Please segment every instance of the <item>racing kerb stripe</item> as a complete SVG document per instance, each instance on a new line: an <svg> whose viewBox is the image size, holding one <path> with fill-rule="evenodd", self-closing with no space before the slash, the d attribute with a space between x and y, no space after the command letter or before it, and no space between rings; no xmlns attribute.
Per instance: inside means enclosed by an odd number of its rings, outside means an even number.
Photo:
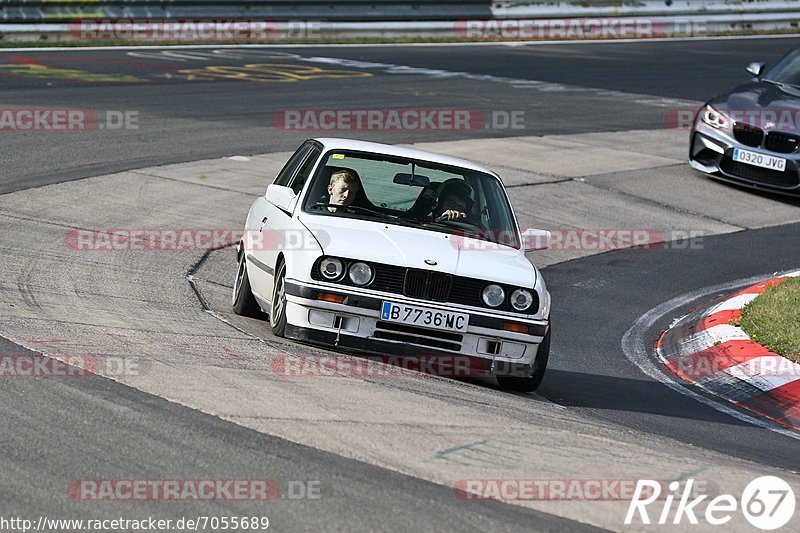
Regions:
<svg viewBox="0 0 800 533"><path fill-rule="evenodd" d="M768 288L776 285L791 277L800 276L798 271L747 287L706 308L699 307L677 321L661 335L655 347L658 358L674 375L732 403L795 429L800 429L800 365L776 354L754 341L736 324L741 316L741 309Z"/></svg>

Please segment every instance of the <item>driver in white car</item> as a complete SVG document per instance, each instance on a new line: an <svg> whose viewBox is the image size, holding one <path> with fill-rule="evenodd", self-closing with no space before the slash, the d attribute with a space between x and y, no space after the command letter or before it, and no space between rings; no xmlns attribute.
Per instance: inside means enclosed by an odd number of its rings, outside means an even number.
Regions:
<svg viewBox="0 0 800 533"><path fill-rule="evenodd" d="M434 220L444 219L452 221L466 220L468 215L471 211L474 204L472 190L470 186L461 180L456 179L447 181L442 185L438 196L438 200L433 212L434 216Z"/></svg>

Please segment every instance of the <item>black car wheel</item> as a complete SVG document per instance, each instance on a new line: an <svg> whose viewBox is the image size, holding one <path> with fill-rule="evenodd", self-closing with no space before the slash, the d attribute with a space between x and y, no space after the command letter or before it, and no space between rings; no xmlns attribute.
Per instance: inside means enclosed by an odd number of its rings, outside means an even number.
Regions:
<svg viewBox="0 0 800 533"><path fill-rule="evenodd" d="M286 310L286 294L285 287L286 265L284 261L280 261L276 269L274 290L273 291L272 305L270 315L270 323L273 333L279 337L283 337L287 323Z"/></svg>
<svg viewBox="0 0 800 533"><path fill-rule="evenodd" d="M239 258L237 272L232 293L232 306L234 313L244 316L255 317L260 313L260 308L255 299L252 292L247 271L245 253L241 252Z"/></svg>

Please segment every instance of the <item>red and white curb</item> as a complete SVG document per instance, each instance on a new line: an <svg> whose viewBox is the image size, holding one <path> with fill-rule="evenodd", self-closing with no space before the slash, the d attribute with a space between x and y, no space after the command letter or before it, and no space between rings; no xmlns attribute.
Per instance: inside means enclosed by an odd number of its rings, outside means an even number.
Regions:
<svg viewBox="0 0 800 533"><path fill-rule="evenodd" d="M739 321L741 309L769 287L776 285L791 277L800 277L800 270L750 286L731 295L716 305L697 308L676 322L662 334L656 345L657 356L670 372L712 394L790 428L800 429L800 365L771 352L751 339L741 328L732 324Z"/></svg>

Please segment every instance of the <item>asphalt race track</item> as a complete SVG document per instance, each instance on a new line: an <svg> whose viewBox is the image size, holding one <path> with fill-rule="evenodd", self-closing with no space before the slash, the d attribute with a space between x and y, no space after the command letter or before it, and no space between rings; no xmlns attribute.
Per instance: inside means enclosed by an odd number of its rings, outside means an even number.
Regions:
<svg viewBox="0 0 800 533"><path fill-rule="evenodd" d="M524 47L294 48L248 49L235 58L226 58L225 50L195 50L182 54L145 50L132 54L118 51L36 52L2 51L0 85L5 105L137 112L139 129L115 131L113 136L99 130L83 133L72 142L61 142L49 132L20 134L4 140L4 163L0 177L0 192L151 165L229 155L293 150L307 135L301 131L280 132L270 128L274 111L326 106L333 108L451 107L457 101L459 109L525 111L525 129L481 131L419 132L387 132L369 137L393 143L504 135L569 133L664 128L666 110L690 109L686 102L701 101L746 78L742 66L753 59L775 60L792 40L762 40L742 44L735 41L687 42L655 44L578 44ZM502 78L496 81L398 72L385 75L380 68L362 69L355 74L372 73L371 78L323 78L278 80L251 72L247 83L226 84L224 79L202 79L202 72L210 66L253 64L290 64L323 68L332 64L293 61L291 55L336 58ZM628 93L646 96L662 105L644 105L631 102ZM204 52L208 55L192 60L192 55Z"/></svg>
<svg viewBox="0 0 800 533"><path fill-rule="evenodd" d="M652 344L671 321L722 293L715 285L744 286L753 278L800 267L800 201L746 191L699 176L686 165L688 131L679 121L709 97L747 79L743 66L752 61L771 62L800 41L782 38L627 43L374 47L274 47L0 52L0 85L4 108L82 110L92 125L88 131L0 131L0 355L102 356L133 359L139 371L77 378L2 379L0 517L59 518L269 516L270 529L500 531L622 529L628 501L463 501L451 487L467 479L699 479L718 493L738 494L757 475L778 475L800 491L800 435L776 425L685 394L648 376L636 365L635 348L652 359ZM265 321L233 316L228 302L235 265L232 248L174 253L78 251L69 247L68 232L84 228L238 228L249 206L300 142L311 136L346 136L416 146L481 161L503 175L523 226L549 229L648 228L669 241L646 250L556 249L532 254L552 291L554 336L548 374L535 395L499 391L491 380L454 380L408 376L295 379L273 373L277 357L329 353L273 337ZM273 479L282 487L276 501L80 501L66 487L81 479ZM288 110L463 109L483 119L474 129L359 131L290 129L282 120ZM651 310L683 295L675 307L638 330L633 326ZM301 483L319 488L320 497L287 497ZM747 532L750 524L736 516L727 528Z"/></svg>

